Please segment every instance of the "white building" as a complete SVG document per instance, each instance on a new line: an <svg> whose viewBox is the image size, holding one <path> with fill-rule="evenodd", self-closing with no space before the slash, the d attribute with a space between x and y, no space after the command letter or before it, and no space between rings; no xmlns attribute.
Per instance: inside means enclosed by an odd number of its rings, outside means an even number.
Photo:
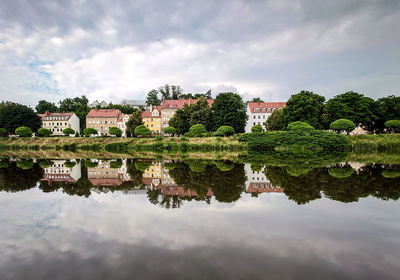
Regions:
<svg viewBox="0 0 400 280"><path fill-rule="evenodd" d="M50 167L44 168L44 176L42 180L43 181L48 181L49 185L56 181L69 182L73 183L77 181L81 176L81 165L79 161L79 163L72 159L69 163L70 165L65 166L67 161L65 160L53 160L53 164ZM74 163L75 165L71 167L71 163Z"/></svg>
<svg viewBox="0 0 400 280"><path fill-rule="evenodd" d="M264 124L263 126L264 123L268 118L275 110L279 110L285 107L286 107L286 102L258 102L256 103L248 103L247 106L247 114L249 118L248 119L246 124L245 131L246 133L250 133L252 127L258 124L262 125L265 130Z"/></svg>
<svg viewBox="0 0 400 280"><path fill-rule="evenodd" d="M246 192L249 193L283 193L283 188L276 186L272 185L264 173L265 169L265 167L264 167L259 171L255 171L251 169L251 164L245 164L245 166L244 166L247 179L245 185L246 183Z"/></svg>
<svg viewBox="0 0 400 280"><path fill-rule="evenodd" d="M126 133L127 123L131 115L132 114L125 114L121 113L118 117L117 123L117 127L121 129L122 133L122 137L126 137L127 136Z"/></svg>
<svg viewBox="0 0 400 280"><path fill-rule="evenodd" d="M64 135L63 130L66 128L71 128L76 132L80 132L80 123L79 119L75 114L71 112L55 113L51 113L47 111L43 114L38 114L42 121L42 128L46 128L52 131L54 136L55 135Z"/></svg>

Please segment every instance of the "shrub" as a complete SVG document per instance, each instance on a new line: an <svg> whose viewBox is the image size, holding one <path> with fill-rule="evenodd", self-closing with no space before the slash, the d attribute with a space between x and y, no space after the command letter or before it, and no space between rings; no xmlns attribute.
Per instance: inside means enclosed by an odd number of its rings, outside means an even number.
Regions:
<svg viewBox="0 0 400 280"><path fill-rule="evenodd" d="M390 131L396 132L400 131L400 120L389 120L384 123L385 127L389 128L390 129L392 130Z"/></svg>
<svg viewBox="0 0 400 280"><path fill-rule="evenodd" d="M89 159L88 161L84 161L86 162L84 163L85 167L90 168L94 168L98 166L98 162L91 162Z"/></svg>
<svg viewBox="0 0 400 280"><path fill-rule="evenodd" d="M230 136L236 133L235 132L235 131L233 127L231 126L222 126L220 127L219 127L215 133L215 135L220 136Z"/></svg>
<svg viewBox="0 0 400 280"><path fill-rule="evenodd" d="M307 123L299 121L298 121L290 123L287 127L287 130L298 131L302 131L311 130L315 129L312 126Z"/></svg>
<svg viewBox="0 0 400 280"><path fill-rule="evenodd" d="M174 135L176 133L176 129L174 127L170 126L169 126L164 129L164 133Z"/></svg>
<svg viewBox="0 0 400 280"><path fill-rule="evenodd" d="M76 164L76 162L66 161L64 164L65 167L70 168L74 167Z"/></svg>
<svg viewBox="0 0 400 280"><path fill-rule="evenodd" d="M74 132L76 131L71 128L65 128L63 131L64 134L66 135L70 135L76 133Z"/></svg>
<svg viewBox="0 0 400 280"><path fill-rule="evenodd" d="M251 129L251 132L254 133L259 133L263 131L263 127L259 124L256 124L258 125L254 125Z"/></svg>
<svg viewBox="0 0 400 280"><path fill-rule="evenodd" d="M38 134L45 137L48 136L49 136L54 133L49 129L45 128L41 128L38 130Z"/></svg>
<svg viewBox="0 0 400 280"><path fill-rule="evenodd" d="M0 128L0 137L7 137L8 136L8 132L7 129L3 128Z"/></svg>
<svg viewBox="0 0 400 280"><path fill-rule="evenodd" d="M85 128L83 131L83 132L86 137L90 137L88 136L96 134L98 133L96 129L92 128Z"/></svg>
<svg viewBox="0 0 400 280"><path fill-rule="evenodd" d="M16 165L20 168L24 170L27 170L32 168L34 164L32 161L28 160L20 160L22 161L18 161Z"/></svg>
<svg viewBox="0 0 400 280"><path fill-rule="evenodd" d="M185 133L185 136L191 137L195 137L204 136L205 133L207 133L207 131L204 125L202 124L197 124L190 127L189 132Z"/></svg>
<svg viewBox="0 0 400 280"><path fill-rule="evenodd" d="M333 167L328 169L328 172L330 176L338 178L346 178L351 176L354 171L352 167L350 166L346 166L344 167Z"/></svg>
<svg viewBox="0 0 400 280"><path fill-rule="evenodd" d="M114 135L116 135L116 137L121 137L122 134L122 130L120 128L116 127L111 127L109 130L109 134Z"/></svg>
<svg viewBox="0 0 400 280"><path fill-rule="evenodd" d="M28 137L32 136L32 130L30 128L23 126L19 127L15 129L15 134L19 135L21 137Z"/></svg>
<svg viewBox="0 0 400 280"><path fill-rule="evenodd" d="M110 168L116 169L121 168L122 164L122 160L120 159L115 160L117 161L111 161L110 164Z"/></svg>
<svg viewBox="0 0 400 280"><path fill-rule="evenodd" d="M355 129L356 126L355 125L351 120L343 119L338 119L330 124L330 129L331 129L339 133L339 132L343 130L347 132L347 134L348 134Z"/></svg>
<svg viewBox="0 0 400 280"><path fill-rule="evenodd" d="M183 142L184 141L188 141L188 138L183 136L183 138L182 136L180 140Z"/></svg>
<svg viewBox="0 0 400 280"><path fill-rule="evenodd" d="M160 135L156 135L155 138L157 141L162 141L163 139L164 138Z"/></svg>
<svg viewBox="0 0 400 280"><path fill-rule="evenodd" d="M53 161L49 160L46 160L42 161L39 163L40 167L45 168L47 168L53 165L54 163Z"/></svg>
<svg viewBox="0 0 400 280"><path fill-rule="evenodd" d="M149 129L143 125L140 125L135 128L134 133L136 136L151 135L151 133L150 129Z"/></svg>

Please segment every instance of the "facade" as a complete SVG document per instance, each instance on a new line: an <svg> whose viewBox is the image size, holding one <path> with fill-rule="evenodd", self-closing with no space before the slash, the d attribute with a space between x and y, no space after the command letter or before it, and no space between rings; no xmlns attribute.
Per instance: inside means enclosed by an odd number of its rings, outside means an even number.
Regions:
<svg viewBox="0 0 400 280"><path fill-rule="evenodd" d="M141 107L145 108L147 107L146 102L145 100L133 100L123 99L120 104L121 105L125 106L129 106L133 108L137 108L139 109Z"/></svg>
<svg viewBox="0 0 400 280"><path fill-rule="evenodd" d="M131 115L132 114L123 114L123 113L119 115L117 122L117 127L121 129L122 133L122 137L126 137L127 136L126 131L126 125Z"/></svg>
<svg viewBox="0 0 400 280"><path fill-rule="evenodd" d="M119 168L112 168L110 164L112 162L108 160L101 160L97 161L98 165L95 167L87 169L89 181L95 186L101 186L112 187L119 186L122 182L129 181L130 177L127 172L126 159L122 161L122 166Z"/></svg>
<svg viewBox="0 0 400 280"><path fill-rule="evenodd" d="M164 100L161 105L161 113L162 131L163 133L163 129L169 126L169 121L174 115L176 111L177 110L183 108L186 103L188 106L192 105L196 103L198 99L192 99L190 98L188 99L168 100ZM214 103L214 99L207 99L210 107Z"/></svg>
<svg viewBox="0 0 400 280"><path fill-rule="evenodd" d="M150 111L143 111L141 115L143 120L144 125L152 131L152 133L160 134L161 132L162 125L161 116L161 106L150 106Z"/></svg>
<svg viewBox="0 0 400 280"><path fill-rule="evenodd" d="M261 171L255 171L251 169L251 165L249 164L245 164L245 170L247 179L246 182L246 192L249 193L255 194L264 193L283 193L283 188L276 186L272 185L265 175L264 170L265 166Z"/></svg>
<svg viewBox="0 0 400 280"><path fill-rule="evenodd" d="M80 125L79 118L73 113L68 112L58 113L51 113L47 111L43 114L38 114L42 121L42 128L46 128L52 131L54 136L55 135L64 135L62 131L66 128L71 128L76 132L80 132Z"/></svg>
<svg viewBox="0 0 400 280"><path fill-rule="evenodd" d="M81 164L73 160L70 162L74 162L76 164L72 167L67 167L65 166L66 160L56 160L52 161L54 162L50 167L44 168L44 175L43 179L40 180L43 181L47 181L49 186L51 186L53 182L57 182L57 181L73 183L77 181L81 176Z"/></svg>
<svg viewBox="0 0 400 280"><path fill-rule="evenodd" d="M117 127L117 125L118 119L121 114L119 110L117 109L91 109L89 113L87 114L86 119L86 127L89 128L93 128L97 130L99 136L104 135L110 135L108 130L112 127Z"/></svg>
<svg viewBox="0 0 400 280"><path fill-rule="evenodd" d="M273 111L282 109L282 108L286 107L286 102L263 102L251 103L251 102L247 104L247 114L249 118L248 119L246 124L245 131L246 133L250 133L253 126L259 124L263 126L264 128L264 123L272 113Z"/></svg>
<svg viewBox="0 0 400 280"><path fill-rule="evenodd" d="M109 105L110 104L105 101L104 100L100 102L97 100L96 100L90 104L89 103L89 107L95 107L99 106L101 107L105 107Z"/></svg>

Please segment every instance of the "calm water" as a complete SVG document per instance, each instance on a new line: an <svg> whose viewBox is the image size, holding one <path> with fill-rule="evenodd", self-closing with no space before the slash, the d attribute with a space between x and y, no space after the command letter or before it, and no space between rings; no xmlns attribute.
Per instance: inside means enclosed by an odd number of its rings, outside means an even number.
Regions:
<svg viewBox="0 0 400 280"><path fill-rule="evenodd" d="M0 161L0 265L1 279L319 279L399 279L400 268L400 166L356 163L340 164L322 168L308 169L292 166L287 168L219 161L164 161L132 159L124 160L15 160Z"/></svg>

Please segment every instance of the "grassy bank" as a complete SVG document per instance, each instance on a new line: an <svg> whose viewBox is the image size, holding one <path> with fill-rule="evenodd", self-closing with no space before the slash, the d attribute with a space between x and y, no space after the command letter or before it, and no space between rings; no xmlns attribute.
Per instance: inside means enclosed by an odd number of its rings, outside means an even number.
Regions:
<svg viewBox="0 0 400 280"><path fill-rule="evenodd" d="M353 151L357 153L384 152L400 153L400 134L382 134L380 135L359 135L349 136L351 146Z"/></svg>

